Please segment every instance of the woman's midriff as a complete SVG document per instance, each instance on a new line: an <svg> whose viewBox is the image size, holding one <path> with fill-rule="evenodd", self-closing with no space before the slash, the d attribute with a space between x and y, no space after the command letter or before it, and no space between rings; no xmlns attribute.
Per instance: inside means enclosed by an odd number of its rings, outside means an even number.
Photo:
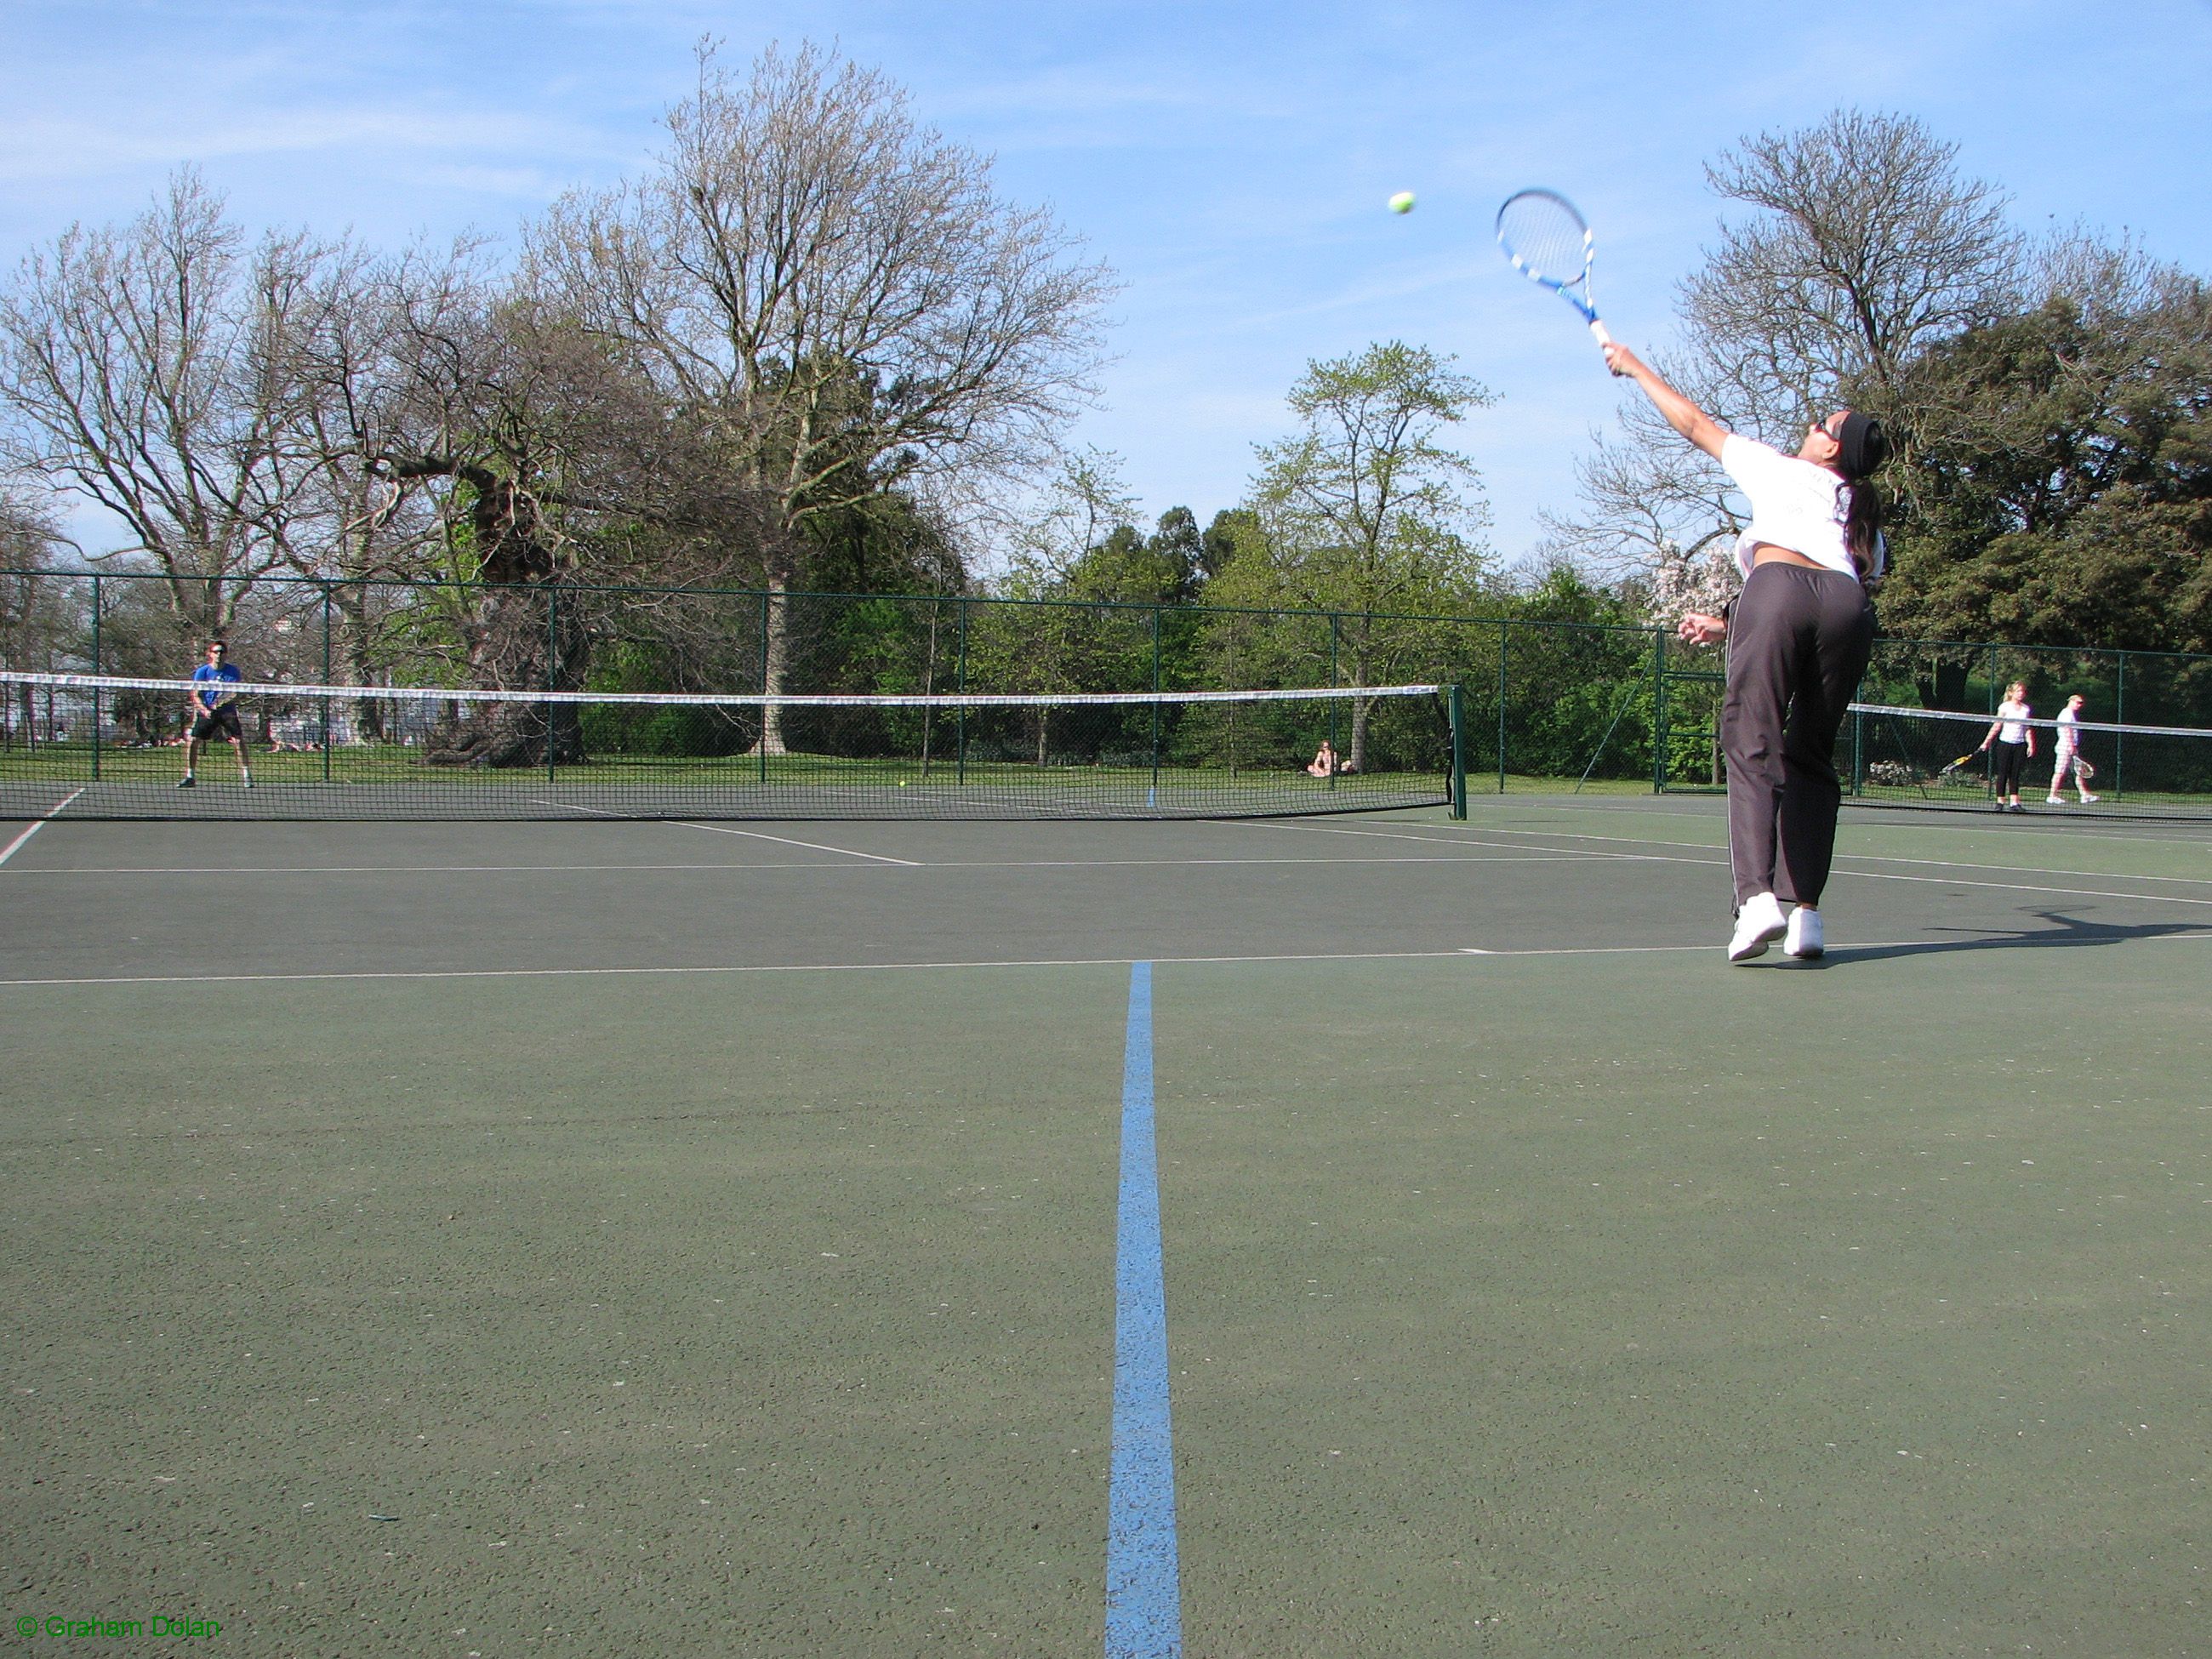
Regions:
<svg viewBox="0 0 2212 1659"><path fill-rule="evenodd" d="M1754 547L1753 554L1753 567L1775 562L1816 569L1826 568L1817 562L1795 550L1771 544L1760 543Z"/></svg>

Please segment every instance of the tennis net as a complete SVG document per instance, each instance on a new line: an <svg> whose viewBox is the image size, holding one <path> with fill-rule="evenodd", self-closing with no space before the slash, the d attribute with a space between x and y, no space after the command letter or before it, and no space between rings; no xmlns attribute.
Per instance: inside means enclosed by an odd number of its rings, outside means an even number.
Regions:
<svg viewBox="0 0 2212 1659"><path fill-rule="evenodd" d="M2212 729L2081 721L2074 725L2080 766L2057 776L2059 721L2039 717L2024 722L2034 733L2034 755L2026 762L2021 784L2021 799L2033 808L2081 817L2212 817ZM1991 714L1943 711L1875 704L1853 704L1837 759L1850 798L1861 805L1990 809L1996 799L1995 748L1981 746L1997 720Z"/></svg>
<svg viewBox="0 0 2212 1659"><path fill-rule="evenodd" d="M242 682L228 685L250 787L228 725L200 741L192 786L183 787L193 682L0 671L0 817L333 819L661 817L1145 817L1258 816L1463 804L1451 689L1436 685L1222 691L1018 695L789 696L497 690Z"/></svg>

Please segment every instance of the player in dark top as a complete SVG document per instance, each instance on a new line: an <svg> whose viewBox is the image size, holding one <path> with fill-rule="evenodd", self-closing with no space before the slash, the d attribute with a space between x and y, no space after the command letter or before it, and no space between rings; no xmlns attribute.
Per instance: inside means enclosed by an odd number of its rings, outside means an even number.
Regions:
<svg viewBox="0 0 2212 1659"><path fill-rule="evenodd" d="M219 737L228 738L238 757L242 787L251 788L252 782L243 731L236 705L236 693L226 688L243 679L240 669L227 660L227 643L218 639L208 643L205 661L194 671L188 702L192 719L187 739L185 773L178 787L196 787L195 765L201 744Z"/></svg>

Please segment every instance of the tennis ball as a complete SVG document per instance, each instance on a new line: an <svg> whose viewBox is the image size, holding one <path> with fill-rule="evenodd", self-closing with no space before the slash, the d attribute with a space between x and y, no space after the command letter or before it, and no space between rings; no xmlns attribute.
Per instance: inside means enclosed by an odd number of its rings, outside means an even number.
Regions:
<svg viewBox="0 0 2212 1659"><path fill-rule="evenodd" d="M1393 213L1402 215L1411 212L1417 203L1415 194L1409 191L1402 191L1394 194L1389 198L1388 206Z"/></svg>

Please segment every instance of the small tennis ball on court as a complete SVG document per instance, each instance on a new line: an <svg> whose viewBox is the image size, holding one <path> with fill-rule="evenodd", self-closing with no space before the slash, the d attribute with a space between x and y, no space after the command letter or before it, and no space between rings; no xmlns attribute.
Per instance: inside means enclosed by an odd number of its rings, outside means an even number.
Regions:
<svg viewBox="0 0 2212 1659"><path fill-rule="evenodd" d="M1401 191L1392 195L1388 201L1389 209L1395 214L1404 215L1412 211L1417 203L1414 192L1408 191Z"/></svg>
<svg viewBox="0 0 2212 1659"><path fill-rule="evenodd" d="M903 779L898 780L898 787L903 787L908 786L908 781Z"/></svg>

